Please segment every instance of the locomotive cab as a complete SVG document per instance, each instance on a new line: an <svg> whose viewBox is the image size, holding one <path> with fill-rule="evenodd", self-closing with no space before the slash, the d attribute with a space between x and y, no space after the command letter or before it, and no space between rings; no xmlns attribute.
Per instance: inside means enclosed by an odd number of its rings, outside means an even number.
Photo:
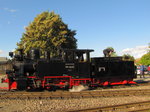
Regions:
<svg viewBox="0 0 150 112"><path fill-rule="evenodd" d="M65 68L69 74L73 74L74 76L72 77L77 78L89 78L91 73L90 68L90 52L94 51L92 50L87 50L81 49L83 50L66 50L64 51L65 55L64 58L65 56Z"/></svg>

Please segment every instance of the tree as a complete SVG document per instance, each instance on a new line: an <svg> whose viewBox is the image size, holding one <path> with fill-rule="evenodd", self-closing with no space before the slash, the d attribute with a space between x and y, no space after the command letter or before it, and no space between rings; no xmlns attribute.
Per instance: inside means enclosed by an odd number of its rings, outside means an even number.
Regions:
<svg viewBox="0 0 150 112"><path fill-rule="evenodd" d="M124 54L123 56L123 60L128 61L134 61L136 59L134 57L129 54Z"/></svg>
<svg viewBox="0 0 150 112"><path fill-rule="evenodd" d="M45 51L50 51L52 56L58 55L56 54L58 53L57 51L61 49L59 48L65 48L72 49L77 48L77 43L76 45L77 40L75 38L76 31L68 29L67 23L66 25L62 20L59 15L58 15L53 12L46 11L38 15L34 19L34 21L29 24L26 28L25 34L24 32L21 39L22 40L18 43L17 44L18 48L23 48L25 53L29 51L32 48L40 48L42 52Z"/></svg>
<svg viewBox="0 0 150 112"><path fill-rule="evenodd" d="M150 52L148 52L148 53L142 56L140 62L141 64L146 65L150 65Z"/></svg>

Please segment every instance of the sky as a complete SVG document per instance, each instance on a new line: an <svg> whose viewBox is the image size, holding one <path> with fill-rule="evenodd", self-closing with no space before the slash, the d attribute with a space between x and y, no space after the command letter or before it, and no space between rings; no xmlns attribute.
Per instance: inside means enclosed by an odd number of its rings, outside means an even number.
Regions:
<svg viewBox="0 0 150 112"><path fill-rule="evenodd" d="M76 30L76 34L75 38L79 41L77 43L79 49L93 49L95 50L92 54L93 57L103 56L103 50L108 47L113 47L118 55L130 54L136 58L140 57L147 52L148 47L148 43L150 43L150 0L0 0L0 57L8 56L8 52L13 50L17 48L16 43L20 41L22 35L25 31L25 27L29 25L30 21L31 23L37 15L45 11L53 11L57 14L59 14L62 19L64 23L68 24L69 29Z"/></svg>

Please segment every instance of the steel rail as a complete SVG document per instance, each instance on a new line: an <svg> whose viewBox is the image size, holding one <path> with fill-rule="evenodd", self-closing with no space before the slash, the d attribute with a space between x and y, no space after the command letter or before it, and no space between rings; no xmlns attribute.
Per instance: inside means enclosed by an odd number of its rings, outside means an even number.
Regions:
<svg viewBox="0 0 150 112"><path fill-rule="evenodd" d="M150 112L150 108L144 108L146 109L142 109L131 111L128 112Z"/></svg>
<svg viewBox="0 0 150 112"><path fill-rule="evenodd" d="M145 102L140 102L132 103L117 105L109 106L101 107L93 108L85 109L77 110L67 111L70 112L142 112L146 111L147 112L147 110L150 110L149 106L150 108L150 101L143 101ZM139 108L139 110L136 109Z"/></svg>

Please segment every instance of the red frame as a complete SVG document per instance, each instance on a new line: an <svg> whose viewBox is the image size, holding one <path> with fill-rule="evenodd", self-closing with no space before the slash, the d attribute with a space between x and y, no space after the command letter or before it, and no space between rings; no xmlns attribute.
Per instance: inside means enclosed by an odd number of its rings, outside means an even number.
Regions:
<svg viewBox="0 0 150 112"><path fill-rule="evenodd" d="M55 79L57 79L55 78L60 79L65 78L69 78L69 88L71 88L71 82L72 76L44 76L44 80L42 82L42 87L45 88L46 84L45 85L46 79L52 79L50 78ZM66 85L62 82L58 83L60 84L55 84L55 85L59 86L63 86Z"/></svg>
<svg viewBox="0 0 150 112"><path fill-rule="evenodd" d="M73 86L77 86L81 84L87 84L87 81L91 82L92 81L91 78L84 78L82 79L71 79L71 88Z"/></svg>
<svg viewBox="0 0 150 112"><path fill-rule="evenodd" d="M133 81L133 78L125 78L121 77L123 78L119 77L121 78L117 77L116 78L109 80L111 79L100 79L95 81L95 79L92 80L92 85L96 84L95 85L97 84L101 86L115 85L119 85L130 84L135 84L137 83Z"/></svg>
<svg viewBox="0 0 150 112"><path fill-rule="evenodd" d="M97 79L99 80L89 78L75 79L72 78L72 76L44 76L44 78L41 78L41 79L35 76L30 76L26 77L30 79L31 78L35 79L40 80L42 85L40 85L44 88L49 86L50 85L45 83L47 79L62 79L64 78L64 81L63 82L60 80L58 84L53 84L60 87L66 86L65 85L65 83L63 83L69 81L69 88L72 88L72 86L77 86L81 84L86 84L91 83L91 86L96 86L94 85L101 86L116 85L131 84L135 84L137 83L133 81L133 78L116 78L112 80L111 78L111 80L107 79ZM11 82L8 78L2 82L8 83L8 87L0 87L0 89L6 89L10 90L13 89L17 89L17 82L15 81ZM67 78L69 79L66 79Z"/></svg>

